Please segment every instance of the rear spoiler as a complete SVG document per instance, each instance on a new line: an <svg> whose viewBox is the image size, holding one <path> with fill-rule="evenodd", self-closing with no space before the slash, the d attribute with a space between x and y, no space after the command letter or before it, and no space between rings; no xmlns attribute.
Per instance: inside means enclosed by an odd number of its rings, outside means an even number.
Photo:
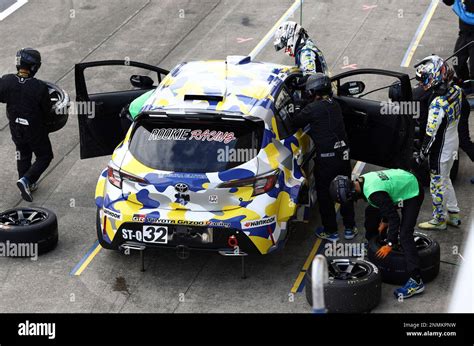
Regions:
<svg viewBox="0 0 474 346"><path fill-rule="evenodd" d="M238 112L228 113L224 113L219 111L207 110L189 110L178 109L176 110L163 110L143 111L136 116L135 121L137 122L142 120L158 118L183 119L192 119L215 120L249 121L261 121L261 119L250 116L246 116L242 113Z"/></svg>

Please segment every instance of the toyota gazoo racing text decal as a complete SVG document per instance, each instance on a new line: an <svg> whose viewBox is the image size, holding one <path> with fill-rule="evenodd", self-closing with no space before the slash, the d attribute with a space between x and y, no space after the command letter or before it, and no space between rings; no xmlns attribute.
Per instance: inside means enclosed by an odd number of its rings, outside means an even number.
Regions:
<svg viewBox="0 0 474 346"><path fill-rule="evenodd" d="M144 214L135 214L132 218L132 222L143 223L161 224L168 225L181 225L185 226L208 227L215 227L230 228L232 224L221 221L212 221L208 220L204 221L179 220L175 220L155 218Z"/></svg>

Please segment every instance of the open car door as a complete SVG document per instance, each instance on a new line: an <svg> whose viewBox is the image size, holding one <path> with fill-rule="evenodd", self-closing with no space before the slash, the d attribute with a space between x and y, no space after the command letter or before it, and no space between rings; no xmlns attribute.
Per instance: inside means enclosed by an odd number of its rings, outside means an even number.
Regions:
<svg viewBox="0 0 474 346"><path fill-rule="evenodd" d="M80 138L80 155L82 159L107 155L111 155L116 147L124 139L124 132L121 125L120 114L121 110L135 99L148 91L155 89L169 71L147 64L125 60L107 60L81 63L75 65L75 78L76 96Z"/></svg>
<svg viewBox="0 0 474 346"><path fill-rule="evenodd" d="M409 76L403 73L374 69L359 69L342 73L333 77L332 80L337 90L335 98L342 108L346 130L351 150L351 158L368 163L384 167L409 169L413 153L414 118L419 112L418 106L412 99L412 91ZM390 91L397 91L396 102L393 95L388 96Z"/></svg>

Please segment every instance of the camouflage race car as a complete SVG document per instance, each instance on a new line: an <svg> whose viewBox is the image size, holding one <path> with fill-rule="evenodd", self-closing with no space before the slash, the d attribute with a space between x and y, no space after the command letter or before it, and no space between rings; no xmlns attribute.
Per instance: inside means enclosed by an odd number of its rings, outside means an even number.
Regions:
<svg viewBox="0 0 474 346"><path fill-rule="evenodd" d="M248 57L232 57L222 60L181 63L169 72L157 67L131 61L104 61L76 64L76 93L78 102L91 101L96 105L94 114L84 110L79 112L81 159L112 154L108 167L103 170L97 184L95 200L97 207L97 233L100 244L109 250L137 246L142 248L160 247L214 250L224 254L267 254L281 248L287 241L291 222L307 222L315 201L313 174L313 143L304 129L292 129L291 118L301 95L297 87L301 72L295 67L250 61ZM333 80L340 91L338 100L345 103L348 137L357 141L352 153L354 158L389 167L398 166L409 139L410 122L402 117L384 117L383 121L370 102L352 97L355 89L348 84L341 85L337 75ZM118 71L124 66L145 69L149 75L133 75L130 80L135 89L102 93L89 93L84 70L111 66ZM133 121L124 135L122 131L124 107L128 110ZM373 144L382 128L385 145L374 153ZM395 73L405 89L408 76ZM156 73L158 85L154 86L150 74ZM357 120L364 108L366 119L362 122ZM340 78L351 77L347 73Z"/></svg>

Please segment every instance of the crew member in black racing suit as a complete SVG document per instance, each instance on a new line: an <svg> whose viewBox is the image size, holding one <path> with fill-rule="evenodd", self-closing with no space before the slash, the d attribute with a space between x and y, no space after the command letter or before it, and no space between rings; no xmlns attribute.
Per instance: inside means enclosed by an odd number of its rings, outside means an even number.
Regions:
<svg viewBox="0 0 474 346"><path fill-rule="evenodd" d="M469 80L474 80L474 44L468 45L471 41L474 41L474 25L468 23L459 18L459 35L455 45L454 51L456 52L460 50L456 55L457 59L457 63L453 64L456 74L463 82ZM474 0L463 0L463 6L465 7L465 11L471 14L474 14ZM451 6L455 4L455 0L442 0L446 5ZM467 45L464 49L460 49Z"/></svg>
<svg viewBox="0 0 474 346"><path fill-rule="evenodd" d="M314 174L320 212L323 226L317 228L316 235L320 238L332 241L338 241L339 239L334 202L331 198L329 188L331 181L338 175L351 175L348 141L343 120L341 108L332 97L332 89L329 77L321 72L309 76L306 82L306 93L311 102L292 117L292 125L294 130L310 126L309 134L314 142L316 150ZM345 229L344 235L345 239L352 239L358 234L355 226L353 202L349 202L341 206L341 212Z"/></svg>
<svg viewBox="0 0 474 346"><path fill-rule="evenodd" d="M41 65L41 56L38 51L30 48L23 48L16 53L16 60L17 74L6 74L0 80L0 102L6 103L7 115L12 138L16 148L17 167L19 178L17 185L21 192L22 198L29 202L33 202L32 191L36 190L38 180L53 159L53 152L46 125L51 113L52 104L50 98L47 85L34 77ZM34 152L36 160L32 165L32 156Z"/></svg>

